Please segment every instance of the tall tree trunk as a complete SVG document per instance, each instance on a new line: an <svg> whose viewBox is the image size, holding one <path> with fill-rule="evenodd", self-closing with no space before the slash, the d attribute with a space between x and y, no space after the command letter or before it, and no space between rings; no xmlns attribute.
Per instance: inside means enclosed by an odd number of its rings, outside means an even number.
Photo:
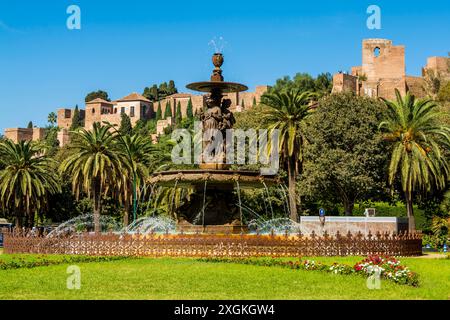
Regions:
<svg viewBox="0 0 450 320"><path fill-rule="evenodd" d="M97 234L101 233L100 218L100 205L101 199L100 190L100 184L97 178L95 178L93 184L93 190L94 214L93 212L94 218L94 232Z"/></svg>
<svg viewBox="0 0 450 320"><path fill-rule="evenodd" d="M344 204L345 214L347 216L352 216L352 214L354 207L354 202L350 200L345 200L343 204Z"/></svg>
<svg viewBox="0 0 450 320"><path fill-rule="evenodd" d="M34 214L33 212L29 212L27 216L28 216L28 228L31 228L29 229L33 228L34 224Z"/></svg>
<svg viewBox="0 0 450 320"><path fill-rule="evenodd" d="M22 228L23 225L22 216L23 211L21 207L17 208L16 207L15 222L15 227L19 229Z"/></svg>
<svg viewBox="0 0 450 320"><path fill-rule="evenodd" d="M408 221L408 231L410 232L414 232L415 230L415 221L413 209L412 193L411 192L407 190L406 192L405 190L405 197L407 213Z"/></svg>
<svg viewBox="0 0 450 320"><path fill-rule="evenodd" d="M288 162L287 160L288 168L288 189L289 197L290 217L292 221L298 222L298 217L296 203L296 184L295 173L296 169L293 157L288 157Z"/></svg>

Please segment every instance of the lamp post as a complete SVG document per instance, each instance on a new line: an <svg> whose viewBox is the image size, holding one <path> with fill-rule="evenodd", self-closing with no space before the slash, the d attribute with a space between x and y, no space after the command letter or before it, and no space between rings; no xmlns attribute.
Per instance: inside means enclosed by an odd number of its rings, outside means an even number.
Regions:
<svg viewBox="0 0 450 320"><path fill-rule="evenodd" d="M122 142L125 147L125 149L131 165L132 165L133 176L132 181L132 188L133 216L133 222L136 221L137 204L136 187L136 171L134 161L130 150L128 145L125 141L122 134L118 129L117 131L116 125L111 124L110 122L104 121L103 122L104 124L111 128L117 133L119 138Z"/></svg>
<svg viewBox="0 0 450 320"><path fill-rule="evenodd" d="M325 209L321 208L319 210L319 220L321 224L322 227L324 227L325 223Z"/></svg>

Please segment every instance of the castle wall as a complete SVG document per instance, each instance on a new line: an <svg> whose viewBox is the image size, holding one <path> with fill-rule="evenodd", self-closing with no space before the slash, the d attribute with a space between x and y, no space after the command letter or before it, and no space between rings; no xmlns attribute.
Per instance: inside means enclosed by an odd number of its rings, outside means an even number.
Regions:
<svg viewBox="0 0 450 320"><path fill-rule="evenodd" d="M164 133L164 129L174 124L175 124L174 118L172 117L173 118L169 118L162 120L158 120L157 122L156 135L158 136L163 134Z"/></svg>
<svg viewBox="0 0 450 320"><path fill-rule="evenodd" d="M7 128L4 132L4 136L8 139L12 140L15 144L21 141L36 141L41 140L45 138L45 130L42 128Z"/></svg>
<svg viewBox="0 0 450 320"><path fill-rule="evenodd" d="M74 109L70 109L62 108L57 110L57 126L60 128L64 128L68 129L71 127L73 115L74 115ZM79 112L80 118L83 119L85 118L85 110L80 109Z"/></svg>
<svg viewBox="0 0 450 320"><path fill-rule="evenodd" d="M439 73L442 77L448 80L450 80L450 58L444 57L429 57L427 60L427 64L424 68L423 73L423 77L425 74L425 70L432 70L437 74Z"/></svg>
<svg viewBox="0 0 450 320"><path fill-rule="evenodd" d="M403 78L405 75L405 46L394 46L390 40L380 39L367 39L363 40L362 61L362 73L367 76L367 81L374 81L381 79ZM376 54L376 50L380 50L378 56Z"/></svg>
<svg viewBox="0 0 450 320"><path fill-rule="evenodd" d="M351 76L340 73L333 76L333 92L341 92L347 89L355 92L360 95L364 95L372 97L382 97L391 100L396 98L395 93L396 88L403 96L408 92L420 98L426 96L423 77L427 70L434 70L436 75L438 72L442 78L450 80L450 58L444 57L431 57L427 59L427 64L422 71L422 77L408 76L405 72L405 46L394 46L390 40L382 39L368 39L363 40L362 55L362 66L351 67L351 75L360 78L355 80Z"/></svg>
<svg viewBox="0 0 450 320"><path fill-rule="evenodd" d="M333 86L332 93L348 91L356 92L357 90L358 80L357 82L357 77L352 75L340 73L333 75Z"/></svg>
<svg viewBox="0 0 450 320"><path fill-rule="evenodd" d="M405 78L406 86L407 90L413 95L417 97L422 97L426 96L426 93L424 89L425 82L423 78L419 77L407 76Z"/></svg>
<svg viewBox="0 0 450 320"><path fill-rule="evenodd" d="M399 90L400 94L403 96L406 94L407 90L405 79L405 77L401 78L381 79L379 81L378 92L378 96L390 100L395 100L396 98L395 89Z"/></svg>
<svg viewBox="0 0 450 320"><path fill-rule="evenodd" d="M70 137L69 132L67 129L63 128L57 134L57 140L59 141L59 145L60 147L64 147L66 145L70 142Z"/></svg>

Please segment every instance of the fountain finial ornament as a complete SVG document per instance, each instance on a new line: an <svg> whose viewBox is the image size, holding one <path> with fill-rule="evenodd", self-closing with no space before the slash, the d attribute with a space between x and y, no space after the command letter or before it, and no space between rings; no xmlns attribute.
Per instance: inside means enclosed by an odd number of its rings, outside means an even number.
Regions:
<svg viewBox="0 0 450 320"><path fill-rule="evenodd" d="M211 76L211 81L218 81L223 82L224 80L222 73L221 67L224 61L223 56L221 53L215 53L212 58L213 64L215 67Z"/></svg>

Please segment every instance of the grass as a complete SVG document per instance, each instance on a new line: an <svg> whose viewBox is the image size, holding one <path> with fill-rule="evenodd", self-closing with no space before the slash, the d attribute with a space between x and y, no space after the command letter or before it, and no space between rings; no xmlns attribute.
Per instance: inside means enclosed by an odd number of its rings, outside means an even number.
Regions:
<svg viewBox="0 0 450 320"><path fill-rule="evenodd" d="M420 275L420 287L416 288L383 281L381 290L368 290L364 277L327 274L315 271L292 270L278 267L265 267L235 264L199 262L194 259L182 258L144 258L105 262L78 263L81 270L81 290L70 290L66 289L67 272L67 264L63 264L29 269L0 270L0 299L450 299L450 259L402 258L402 262ZM352 265L362 257L321 257L314 260L330 264L335 261ZM32 255L13 256L2 254L0 260L17 259L37 259ZM61 256L52 256L51 259L61 259Z"/></svg>

